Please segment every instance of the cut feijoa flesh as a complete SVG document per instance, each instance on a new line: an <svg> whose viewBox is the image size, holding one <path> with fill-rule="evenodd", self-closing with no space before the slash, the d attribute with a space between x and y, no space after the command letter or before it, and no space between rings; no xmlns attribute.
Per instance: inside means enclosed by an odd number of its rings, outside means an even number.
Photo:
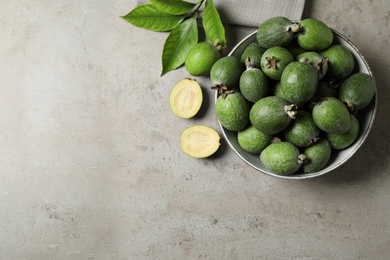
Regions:
<svg viewBox="0 0 390 260"><path fill-rule="evenodd" d="M210 127L202 125L195 125L187 128L183 131L180 137L180 146L184 153L192 157L197 158L205 158L210 156L215 153L218 149L220 145L220 137L217 131Z"/></svg>
<svg viewBox="0 0 390 260"><path fill-rule="evenodd" d="M197 114L201 106L203 101L203 97L202 90L199 84L194 79L188 78L179 81L172 89L170 93L170 98L169 102L172 112L177 116L183 118L191 118Z"/></svg>

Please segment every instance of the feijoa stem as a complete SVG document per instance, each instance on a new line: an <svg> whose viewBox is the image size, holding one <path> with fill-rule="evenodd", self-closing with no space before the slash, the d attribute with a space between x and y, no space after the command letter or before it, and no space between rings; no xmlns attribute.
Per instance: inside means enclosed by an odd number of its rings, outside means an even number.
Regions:
<svg viewBox="0 0 390 260"><path fill-rule="evenodd" d="M309 161L306 155L304 154L300 154L298 157L298 164L302 165L308 162Z"/></svg>
<svg viewBox="0 0 390 260"><path fill-rule="evenodd" d="M284 108L284 110L290 118L295 119L298 112L298 106L294 104L290 104L292 105L286 105Z"/></svg>
<svg viewBox="0 0 390 260"><path fill-rule="evenodd" d="M246 68L247 70L255 68L254 67L254 61L249 57L247 57L245 61Z"/></svg>
<svg viewBox="0 0 390 260"><path fill-rule="evenodd" d="M293 33L297 33L299 30L300 32L301 26L299 22L296 22L292 24L288 27L287 31L291 30Z"/></svg>

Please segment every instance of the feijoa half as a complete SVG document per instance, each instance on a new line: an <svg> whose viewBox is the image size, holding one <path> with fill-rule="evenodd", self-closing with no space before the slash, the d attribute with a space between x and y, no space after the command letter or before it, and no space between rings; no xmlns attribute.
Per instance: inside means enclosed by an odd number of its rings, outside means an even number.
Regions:
<svg viewBox="0 0 390 260"><path fill-rule="evenodd" d="M197 158L205 158L210 156L215 153L218 149L220 145L220 137L217 131L210 127L202 125L195 125L187 128L183 131L180 137L180 146L184 153L192 157Z"/></svg>
<svg viewBox="0 0 390 260"><path fill-rule="evenodd" d="M177 116L183 118L190 118L196 115L200 109L203 101L203 97L202 90L200 86L195 79L190 78L186 78L181 80L177 83L175 85L170 92L169 103L171 111Z"/></svg>

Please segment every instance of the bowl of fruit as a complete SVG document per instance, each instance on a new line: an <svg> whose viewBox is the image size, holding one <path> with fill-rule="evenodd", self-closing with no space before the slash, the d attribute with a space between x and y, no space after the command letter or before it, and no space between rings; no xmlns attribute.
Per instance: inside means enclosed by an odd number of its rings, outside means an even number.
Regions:
<svg viewBox="0 0 390 260"><path fill-rule="evenodd" d="M211 69L210 76L215 91L215 103L216 115L224 138L237 155L250 166L263 173L283 179L305 179L320 176L336 169L352 157L365 141L373 125L377 107L376 84L369 65L359 50L349 39L319 20L310 18L299 21L292 21L285 17L272 17L261 24L258 29L246 37L233 48L229 55L218 60Z"/></svg>

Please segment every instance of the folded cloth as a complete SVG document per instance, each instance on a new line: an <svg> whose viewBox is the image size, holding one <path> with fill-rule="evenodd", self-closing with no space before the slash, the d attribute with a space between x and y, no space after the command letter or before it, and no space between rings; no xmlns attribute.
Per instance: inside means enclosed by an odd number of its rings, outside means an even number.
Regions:
<svg viewBox="0 0 390 260"><path fill-rule="evenodd" d="M284 16L292 20L300 20L301 18L305 3L305 0L243 0L239 1L235 0L214 0L215 5L221 17L222 22L230 24L253 27L258 27L260 23L269 18L275 16ZM144 4L150 2L147 0L137 0L138 4Z"/></svg>

